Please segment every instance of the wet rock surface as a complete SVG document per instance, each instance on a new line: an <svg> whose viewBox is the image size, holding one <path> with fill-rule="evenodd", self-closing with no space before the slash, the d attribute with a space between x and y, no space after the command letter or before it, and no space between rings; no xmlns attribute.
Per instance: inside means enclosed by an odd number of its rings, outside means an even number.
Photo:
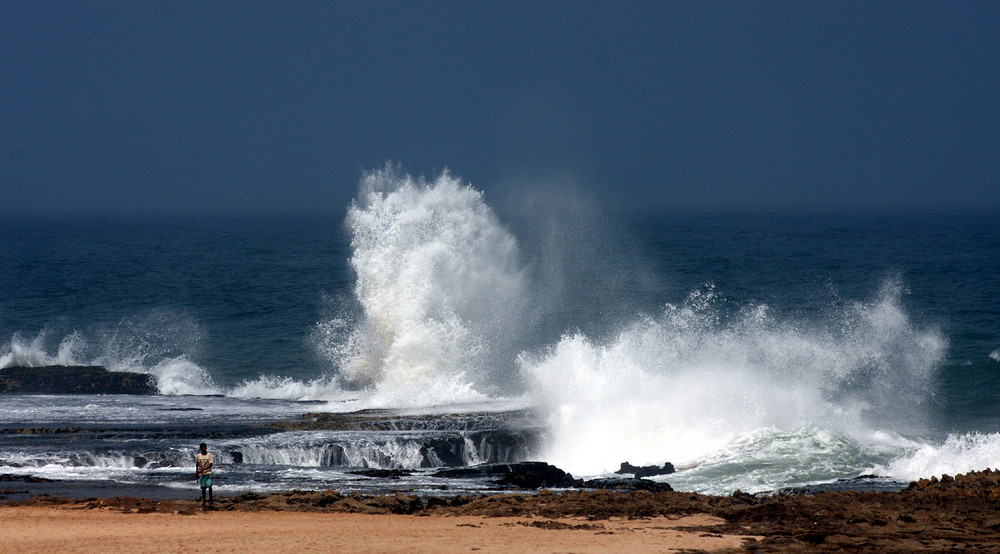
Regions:
<svg viewBox="0 0 1000 554"><path fill-rule="evenodd" d="M48 479L46 478L28 475L6 474L0 474L0 482L7 482L18 481L27 483L31 483L54 482L54 480Z"/></svg>
<svg viewBox="0 0 1000 554"><path fill-rule="evenodd" d="M593 489L599 489L625 491L631 491L642 490L656 492L665 492L674 490L668 483L661 483L646 479L630 478L606 478L578 481L575 486L578 488Z"/></svg>
<svg viewBox="0 0 1000 554"><path fill-rule="evenodd" d="M580 482L576 480L571 475L556 467L543 462L521 462L509 464L488 464L444 470L434 473L433 477L452 478L457 478L477 476L485 476L492 477L492 483L523 489L552 488L568 488L576 485Z"/></svg>
<svg viewBox="0 0 1000 554"><path fill-rule="evenodd" d="M543 490L534 493L422 498L405 494L381 496L347 495L332 491L311 492L293 491L268 495L249 493L234 497L216 497L216 505L203 509L196 500L158 501L128 497L73 499L39 496L17 504L118 510L124 512L157 512L196 514L209 510L346 512L379 514L466 515L544 518L581 517L592 521L615 517L638 518L706 513L723 518L727 523L696 528L705 533L747 535L744 550L765 552L796 551L894 552L967 550L984 552L1000 550L1000 472L987 470L951 477L919 481L898 492L839 491L804 494L763 496L738 493L726 497L677 492L582 490L553 491Z"/></svg>
<svg viewBox="0 0 1000 554"><path fill-rule="evenodd" d="M662 467L653 465L649 466L633 466L627 461L620 464L620 469L614 472L617 474L632 474L635 478L640 479L645 477L671 474L675 472L673 464L669 462L665 463Z"/></svg>
<svg viewBox="0 0 1000 554"><path fill-rule="evenodd" d="M112 372L101 366L57 366L38 367L9 367L0 369L0 393L47 394L113 394L154 395L158 392L151 375L126 372Z"/></svg>
<svg viewBox="0 0 1000 554"><path fill-rule="evenodd" d="M363 470L351 471L349 473L351 474L383 479L399 479L399 478L412 475L413 471L405 469L367 469Z"/></svg>

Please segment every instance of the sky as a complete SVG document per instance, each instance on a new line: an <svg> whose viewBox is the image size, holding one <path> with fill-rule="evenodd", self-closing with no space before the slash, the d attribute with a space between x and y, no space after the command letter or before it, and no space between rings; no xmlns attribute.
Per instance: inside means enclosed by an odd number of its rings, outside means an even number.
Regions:
<svg viewBox="0 0 1000 554"><path fill-rule="evenodd" d="M360 176L391 161L411 173L433 178L446 168L493 199L572 189L613 210L955 210L1000 208L1000 6L997 2L659 1L654 2L250 1L0 1L0 214L147 214L342 213L356 195Z"/></svg>

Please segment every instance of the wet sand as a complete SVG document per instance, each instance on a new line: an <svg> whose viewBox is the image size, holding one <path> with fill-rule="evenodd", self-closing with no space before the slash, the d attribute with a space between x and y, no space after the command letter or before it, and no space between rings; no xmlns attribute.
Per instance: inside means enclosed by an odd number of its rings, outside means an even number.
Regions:
<svg viewBox="0 0 1000 554"><path fill-rule="evenodd" d="M247 494L230 498L217 498L215 506L204 510L198 502L142 499L128 497L75 499L42 496L0 506L0 552L160 552L186 549L295 551L434 552L664 552L684 550L717 551L860 551L895 552L963 550L1000 552L1000 472L987 471L920 481L899 492L864 492L844 491L758 497L738 492L728 496L708 496L681 492L541 491L536 493L425 499L404 495L370 497L335 493L292 491L269 495Z"/></svg>

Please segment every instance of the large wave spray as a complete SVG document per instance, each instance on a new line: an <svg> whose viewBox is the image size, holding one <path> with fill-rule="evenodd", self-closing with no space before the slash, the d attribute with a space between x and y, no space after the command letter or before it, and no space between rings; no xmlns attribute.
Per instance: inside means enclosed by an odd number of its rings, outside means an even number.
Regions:
<svg viewBox="0 0 1000 554"><path fill-rule="evenodd" d="M898 283L888 282L870 303L852 303L809 323L773 317L765 306L750 306L726 316L711 286L693 293L681 306L668 305L658 317L643 317L603 343L578 334L568 335L542 355L521 356L522 369L533 377L538 402L549 408L551 437L543 456L557 465L582 474L608 473L625 460L638 464L671 462L686 467L733 461L737 456L749 467L771 456L766 451L782 441L788 448L783 463L795 463L795 457L807 454L800 441L828 442L815 448L838 448L837 441L878 443L892 440L877 429L897 431L919 425L934 375L947 345L937 330L920 328L911 323L902 308Z"/></svg>
<svg viewBox="0 0 1000 554"><path fill-rule="evenodd" d="M527 287L515 238L506 230L483 200L483 194L445 173L432 182L412 178L387 167L364 177L359 197L349 210L346 222L352 234L350 263L356 274L355 297L361 308L360 317L337 316L320 325L321 347L347 381L374 391L371 402L378 405L423 405L472 401L517 390L518 378L512 350L520 335Z"/></svg>

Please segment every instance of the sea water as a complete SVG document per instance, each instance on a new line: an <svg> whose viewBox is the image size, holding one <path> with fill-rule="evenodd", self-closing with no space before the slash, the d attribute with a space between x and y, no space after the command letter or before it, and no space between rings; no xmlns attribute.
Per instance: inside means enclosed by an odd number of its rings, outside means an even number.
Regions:
<svg viewBox="0 0 1000 554"><path fill-rule="evenodd" d="M192 488L193 455L202 439L217 453L220 493L291 488L455 493L490 489L487 481L449 481L433 476L439 467L543 459L579 477L608 476L625 460L635 465L674 463L677 473L659 478L679 490L718 493L773 490L873 475L897 482L1000 465L1000 213L603 213L591 204L553 194L492 202L484 192L449 173L420 180L389 167L365 175L355 201L322 217L13 217L0 223L0 367L89 364L153 375L159 396L0 395L0 472L99 484ZM313 412L361 414L368 423L340 429L261 432L262 426ZM365 467L410 469L402 479L369 478L351 472Z"/></svg>

